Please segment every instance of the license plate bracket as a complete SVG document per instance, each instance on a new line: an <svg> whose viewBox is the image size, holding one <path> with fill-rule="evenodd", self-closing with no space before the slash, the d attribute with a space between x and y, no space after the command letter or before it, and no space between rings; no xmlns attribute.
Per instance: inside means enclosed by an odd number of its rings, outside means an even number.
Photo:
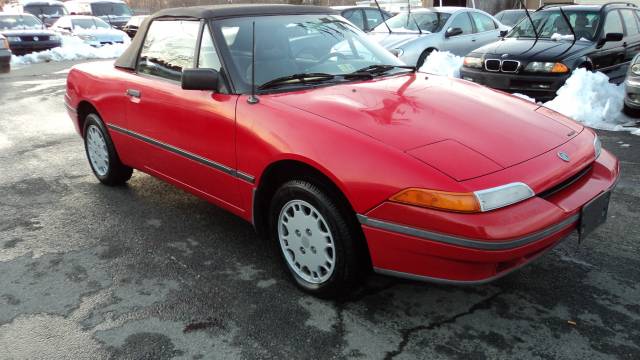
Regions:
<svg viewBox="0 0 640 360"><path fill-rule="evenodd" d="M588 203L584 205L581 211L579 231L579 242L581 242L592 232L606 221L610 199L611 191L606 191L595 198Z"/></svg>

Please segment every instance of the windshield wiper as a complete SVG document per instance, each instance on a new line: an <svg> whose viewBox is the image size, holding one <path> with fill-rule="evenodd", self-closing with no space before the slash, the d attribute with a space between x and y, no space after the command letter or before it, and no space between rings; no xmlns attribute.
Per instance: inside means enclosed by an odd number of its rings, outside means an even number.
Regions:
<svg viewBox="0 0 640 360"><path fill-rule="evenodd" d="M375 64L357 70L345 76L356 76L360 74L364 74L377 75L383 74L395 68L408 69L414 72L417 70L415 66L397 65L393 65Z"/></svg>
<svg viewBox="0 0 640 360"><path fill-rule="evenodd" d="M259 86L258 89L261 90L272 88L283 85L289 85L293 83L303 83L301 84L322 82L332 80L336 77L330 74L324 73L300 73L276 78L265 83Z"/></svg>

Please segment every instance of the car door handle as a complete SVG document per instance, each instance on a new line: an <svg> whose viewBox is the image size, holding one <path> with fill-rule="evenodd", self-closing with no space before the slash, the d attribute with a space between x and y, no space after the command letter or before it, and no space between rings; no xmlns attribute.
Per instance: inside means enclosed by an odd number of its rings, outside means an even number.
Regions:
<svg viewBox="0 0 640 360"><path fill-rule="evenodd" d="M131 89L127 89L126 91L126 95L129 96L140 99L139 98L141 97L141 93L139 90Z"/></svg>

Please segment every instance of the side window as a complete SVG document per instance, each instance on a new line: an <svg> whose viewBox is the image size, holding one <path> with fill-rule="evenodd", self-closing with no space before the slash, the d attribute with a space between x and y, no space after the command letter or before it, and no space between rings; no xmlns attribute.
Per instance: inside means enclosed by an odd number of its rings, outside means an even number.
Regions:
<svg viewBox="0 0 640 360"><path fill-rule="evenodd" d="M640 31L635 15L634 15L632 10L621 10L621 12L625 25L627 31L627 35L637 35Z"/></svg>
<svg viewBox="0 0 640 360"><path fill-rule="evenodd" d="M198 62L198 68L208 68L213 69L217 71L221 71L221 63L212 40L210 31L208 26L205 26L202 37L200 52Z"/></svg>
<svg viewBox="0 0 640 360"><path fill-rule="evenodd" d="M364 21L362 11L358 9L354 10L348 10L343 13L343 16L348 20L359 28L364 30Z"/></svg>
<svg viewBox="0 0 640 360"><path fill-rule="evenodd" d="M483 32L493 30L495 30L497 27L493 20L488 16L481 13L473 12L472 11L471 16L475 24L478 33L479 32Z"/></svg>
<svg viewBox="0 0 640 360"><path fill-rule="evenodd" d="M383 22L383 20L382 16L378 10L373 10L367 9L366 11L365 9L367 21L367 29L373 29Z"/></svg>
<svg viewBox="0 0 640 360"><path fill-rule="evenodd" d="M138 61L137 72L157 76L176 81L180 81L183 69L193 67L194 61L194 56L200 24L198 21L173 20L167 21L158 20L151 23L146 35Z"/></svg>
<svg viewBox="0 0 640 360"><path fill-rule="evenodd" d="M472 25L469 17L467 13L462 13L457 15L456 15L449 27L450 28L459 28L463 30L462 35L470 34L473 32L472 27Z"/></svg>
<svg viewBox="0 0 640 360"><path fill-rule="evenodd" d="M603 35L609 33L623 33L622 23L619 15L618 11L611 11L607 14L604 25L604 30Z"/></svg>

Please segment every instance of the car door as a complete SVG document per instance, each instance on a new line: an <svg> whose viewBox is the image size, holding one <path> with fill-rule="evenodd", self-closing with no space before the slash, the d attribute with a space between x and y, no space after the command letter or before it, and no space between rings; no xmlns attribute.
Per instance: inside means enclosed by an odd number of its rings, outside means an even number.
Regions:
<svg viewBox="0 0 640 360"><path fill-rule="evenodd" d="M625 36L624 43L626 44L625 49L625 54L624 63L627 65L640 50L640 25L639 25L635 10L627 9L621 9L620 13L622 17L625 30ZM625 73L626 71L626 65L625 67Z"/></svg>
<svg viewBox="0 0 640 360"><path fill-rule="evenodd" d="M605 21L597 43L596 49L590 57L594 66L594 70L600 71L608 75L612 80L620 77L624 77L624 69L620 68L626 56L625 39L618 41L604 42L607 33L624 33L621 17L617 10L612 10L606 14Z"/></svg>
<svg viewBox="0 0 640 360"><path fill-rule="evenodd" d="M223 87L220 92L182 90L180 81L182 69L197 67L212 67L220 72L221 68L208 26L199 21L167 19L157 19L150 24L139 57L137 66L126 91L129 98L127 110L127 133L136 139L136 148L139 159L145 170L196 192L230 209L239 205L237 189L235 146L235 108L238 95L228 95ZM202 33L202 50L197 44Z"/></svg>
<svg viewBox="0 0 640 360"><path fill-rule="evenodd" d="M474 45L477 43L476 33L474 33L472 24L468 12L464 11L453 16L448 25L445 26L445 36L443 41L443 45L439 50L449 51L458 56L464 56L469 52L478 47ZM447 33L456 28L463 30L461 34L451 36L447 36Z"/></svg>
<svg viewBox="0 0 640 360"><path fill-rule="evenodd" d="M470 44L469 48L467 52L468 53L480 47L493 42L497 41L499 37L499 30L497 25L491 17L483 13L474 11L470 13L473 23L476 34L476 40L475 44Z"/></svg>

